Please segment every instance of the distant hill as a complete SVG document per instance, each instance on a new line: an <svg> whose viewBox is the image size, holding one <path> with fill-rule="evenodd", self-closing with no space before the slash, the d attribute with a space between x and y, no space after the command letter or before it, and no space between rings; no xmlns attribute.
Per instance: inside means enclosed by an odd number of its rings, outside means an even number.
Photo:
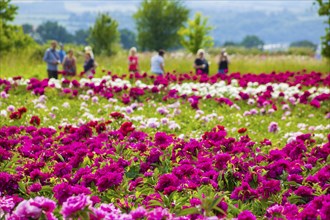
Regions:
<svg viewBox="0 0 330 220"><path fill-rule="evenodd" d="M191 9L191 18L197 10L209 17L209 22L214 28L212 34L217 44L221 44L227 41L240 41L247 35L257 35L267 43L288 43L301 40L308 40L318 44L320 40L320 36L324 35L325 24L323 23L323 19L318 16L315 7L313 7L312 2L290 1L286 2L274 1L268 3L257 1L251 7L251 1L232 2L224 1L213 1L213 4L206 4L207 1L200 2L196 1L186 1L186 5ZM132 2L126 1L111 3L111 5L101 1L87 2L69 1L71 2L55 1L39 1L28 3L24 3L20 1L14 3L20 7L14 23L19 24L30 23L36 26L47 20L57 21L64 26L71 32L80 29L86 29L92 25L97 15L96 10L101 10L104 5L103 11L108 11L111 16L119 22L119 28L126 28L135 31L135 24L132 16L139 2Z"/></svg>

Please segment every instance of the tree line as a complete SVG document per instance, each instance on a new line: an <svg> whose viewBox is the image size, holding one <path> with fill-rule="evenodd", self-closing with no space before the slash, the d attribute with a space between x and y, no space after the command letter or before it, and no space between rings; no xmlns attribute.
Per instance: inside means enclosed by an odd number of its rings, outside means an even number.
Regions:
<svg viewBox="0 0 330 220"><path fill-rule="evenodd" d="M17 12L17 7L10 4L10 0L4 0L0 4L1 18L0 29L1 33L0 42L0 51L7 51L13 48L22 47L30 44L35 41L41 44L53 39L63 43L87 44L91 45L97 54L103 54L110 55L114 54L122 47L126 49L136 45L142 51L151 51L161 49L175 49L185 47L189 52L196 53L199 48L206 48L214 46L214 41L210 34L212 28L208 23L208 18L199 13L195 14L194 18L188 19L190 11L181 0L143 0L136 13L133 15L136 25L137 34L127 29L118 30L118 22L108 14L99 14L96 19L94 25L88 29L84 30L79 30L72 34L67 31L66 28L60 25L56 22L48 21L43 23L34 29L32 25L25 24L21 27L10 24ZM242 46L248 48L261 48L264 43L258 36L250 35L244 38L241 42L226 42L223 46ZM329 4L321 0L317 0L320 6L319 14L322 16L329 14ZM329 55L329 39L327 34L323 39L323 55ZM317 47L312 42L304 41L295 42L290 46L301 46L315 48Z"/></svg>
<svg viewBox="0 0 330 220"><path fill-rule="evenodd" d="M66 28L57 22L53 21L46 21L41 24L35 28L30 24L23 24L22 27L24 33L32 37L37 43L42 44L54 39L62 43L70 43L80 45L88 45L90 40L88 40L90 33L90 29L80 29L72 33L68 32ZM121 45L125 50L133 46L136 46L136 35L133 31L126 29L119 29L120 41Z"/></svg>

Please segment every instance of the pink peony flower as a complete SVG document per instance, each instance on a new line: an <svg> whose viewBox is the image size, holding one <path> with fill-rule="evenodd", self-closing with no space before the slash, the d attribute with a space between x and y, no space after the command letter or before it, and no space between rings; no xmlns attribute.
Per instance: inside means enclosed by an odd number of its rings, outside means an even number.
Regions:
<svg viewBox="0 0 330 220"><path fill-rule="evenodd" d="M278 130L278 123L274 122L271 122L269 126L268 127L268 132L272 133L276 133Z"/></svg>
<svg viewBox="0 0 330 220"><path fill-rule="evenodd" d="M71 218L78 219L79 215L80 217L81 212L85 212L87 211L86 208L88 208L91 204L92 206L92 202L89 197L83 194L81 194L77 196L72 196L67 199L65 203L64 201L61 211L61 215L62 214L64 218Z"/></svg>

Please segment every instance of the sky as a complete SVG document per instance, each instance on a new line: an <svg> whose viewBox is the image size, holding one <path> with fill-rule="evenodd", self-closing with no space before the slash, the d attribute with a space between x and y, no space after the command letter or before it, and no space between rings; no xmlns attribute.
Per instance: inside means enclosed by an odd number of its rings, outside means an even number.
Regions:
<svg viewBox="0 0 330 220"><path fill-rule="evenodd" d="M244 0L204 0L200 1L196 0L184 0L185 4L192 9L196 9L200 8L205 9L209 8L223 10L233 10L237 11L252 10L258 10L270 12L285 10L293 12L300 13L311 10L315 11L316 6L313 6L313 0ZM141 0L96 0L92 1L88 0L71 0L67 1L59 0L13 0L12 3L28 4L32 4L36 6L40 5L44 3L53 4L63 3L66 10L76 13L88 12L117 11L136 11Z"/></svg>
<svg viewBox="0 0 330 220"><path fill-rule="evenodd" d="M222 41L240 41L244 36L253 34L259 36L267 42L291 42L299 40L308 40L317 43L324 32L324 22L325 18L318 15L317 9L317 4L313 4L316 0L182 0L190 12L190 19L196 12L200 12L209 19L209 23L213 28L212 35L218 39L221 36ZM13 3L19 6L18 14L13 22L20 25L26 23L32 24L35 27L46 21L55 21L65 27L72 33L79 29L85 29L93 25L94 19L98 12L109 12L111 16L117 20L119 24L119 28L126 28L136 32L135 23L132 16L139 6L142 0L42 0L12 0ZM90 14L86 12L93 12Z"/></svg>

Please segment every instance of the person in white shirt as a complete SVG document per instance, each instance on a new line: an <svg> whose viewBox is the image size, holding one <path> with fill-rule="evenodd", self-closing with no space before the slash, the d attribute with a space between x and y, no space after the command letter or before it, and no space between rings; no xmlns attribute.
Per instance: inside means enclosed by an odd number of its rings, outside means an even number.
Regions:
<svg viewBox="0 0 330 220"><path fill-rule="evenodd" d="M153 56L151 59L151 72L157 75L163 75L165 73L164 66L164 57L165 51L163 50L159 50L157 55Z"/></svg>

